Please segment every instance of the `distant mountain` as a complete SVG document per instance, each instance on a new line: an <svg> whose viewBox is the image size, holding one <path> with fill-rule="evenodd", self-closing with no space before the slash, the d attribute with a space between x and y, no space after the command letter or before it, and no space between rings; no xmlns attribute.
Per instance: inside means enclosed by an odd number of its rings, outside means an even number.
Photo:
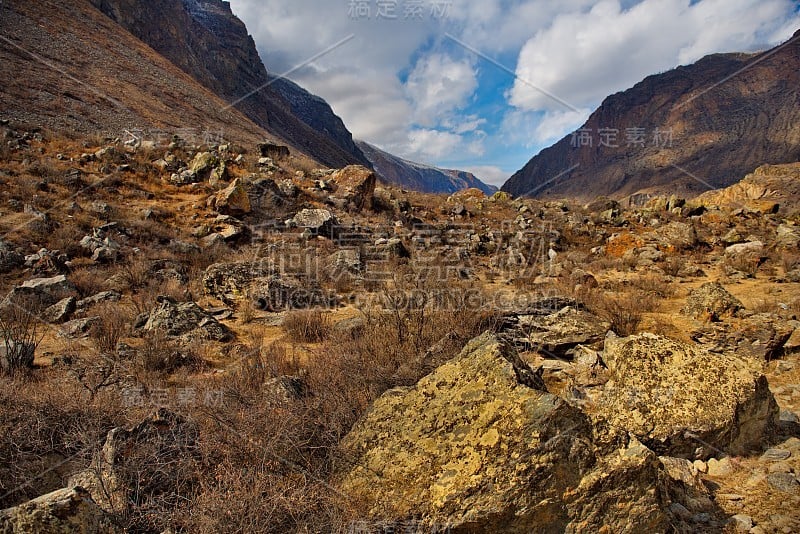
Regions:
<svg viewBox="0 0 800 534"><path fill-rule="evenodd" d="M381 150L374 146L362 141L356 140L357 145L370 161L378 176L385 182L412 190L431 193L450 193L469 188L477 188L489 195L497 191L496 187L484 183L471 173L465 171L442 169L405 160Z"/></svg>
<svg viewBox="0 0 800 534"><path fill-rule="evenodd" d="M609 96L578 131L539 153L508 180L501 189L518 196L590 198L601 195L620 197L639 192L674 192L688 196L732 184L761 165L787 163L800 160L800 34L799 30L789 41L771 50L756 54L719 54L708 56L693 64L648 77L628 90Z"/></svg>
<svg viewBox="0 0 800 534"><path fill-rule="evenodd" d="M287 80L278 79L268 73L243 22L232 13L229 3L221 0L90 0L94 5L109 17L243 113L258 125L305 152L324 165L337 168L353 163L369 165L368 161L354 143L351 134L325 101Z"/></svg>
<svg viewBox="0 0 800 534"><path fill-rule="evenodd" d="M0 2L0 72L4 81L0 86L0 117L28 127L42 127L52 131L85 136L107 135L124 138L129 131L137 135L160 136L182 131L184 137L202 139L207 133L216 136L222 132L226 139L249 144L268 138L278 142L282 141L251 121L235 108L227 108L226 102L96 9L88 0L76 0L68 2ZM145 134L134 132L139 129L148 130Z"/></svg>

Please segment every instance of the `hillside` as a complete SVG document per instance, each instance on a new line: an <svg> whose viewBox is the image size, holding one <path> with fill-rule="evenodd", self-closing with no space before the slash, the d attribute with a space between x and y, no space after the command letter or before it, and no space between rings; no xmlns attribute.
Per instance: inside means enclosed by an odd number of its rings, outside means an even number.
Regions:
<svg viewBox="0 0 800 534"><path fill-rule="evenodd" d="M0 67L4 81L0 88L3 118L37 127L84 136L101 135L125 138L125 131L146 130L145 136L170 135L179 129L199 138L208 132L215 136L221 132L226 139L249 143L270 138L277 140L236 110L226 108L225 102L95 9L88 1L49 3L44 10L38 2L0 2Z"/></svg>
<svg viewBox="0 0 800 534"><path fill-rule="evenodd" d="M90 0L105 14L243 113L261 127L301 149L325 165L337 167L353 163L370 165L354 144L351 134L325 101L309 93L292 82L277 79L268 73L244 24L232 13L229 3L218 0L163 0L156 2L141 0Z"/></svg>
<svg viewBox="0 0 800 534"><path fill-rule="evenodd" d="M800 38L799 32L787 43L760 54L719 54L708 56L691 65L648 77L630 89L608 97L583 125L587 138L584 147L571 134L538 154L508 180L502 189L512 194L542 197L573 197L586 199L601 195L620 197L642 191L650 193L664 191L695 195L713 188L730 185L762 164L788 163L800 159ZM602 136L601 127L617 132L616 140Z"/></svg>
<svg viewBox="0 0 800 534"><path fill-rule="evenodd" d="M374 146L362 141L356 141L357 145L369 160L381 179L387 183L421 192L434 193L450 193L469 188L476 188L487 194L491 194L497 191L496 187L484 183L471 173L465 171L444 169L408 161L381 150Z"/></svg>

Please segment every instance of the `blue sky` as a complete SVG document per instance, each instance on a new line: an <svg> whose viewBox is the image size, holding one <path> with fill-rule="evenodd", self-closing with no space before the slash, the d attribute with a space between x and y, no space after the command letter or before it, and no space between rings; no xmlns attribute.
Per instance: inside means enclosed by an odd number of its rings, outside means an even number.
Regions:
<svg viewBox="0 0 800 534"><path fill-rule="evenodd" d="M628 88L646 76L692 62L709 53L756 50L785 41L800 27L800 1L782 0L484 0L231 0L232 9L246 24L270 73L292 72L286 77L326 99L356 137L409 160L472 171L486 182L499 185L538 152L578 127L607 95Z"/></svg>

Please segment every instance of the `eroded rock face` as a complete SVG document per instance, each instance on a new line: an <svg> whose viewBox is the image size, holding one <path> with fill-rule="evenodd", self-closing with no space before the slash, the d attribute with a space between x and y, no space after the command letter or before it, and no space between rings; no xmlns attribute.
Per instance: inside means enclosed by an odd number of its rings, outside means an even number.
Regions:
<svg viewBox="0 0 800 534"><path fill-rule="evenodd" d="M754 361L742 359L735 356L709 353L694 345L689 345L652 334L642 334L625 338L611 336L606 339L603 360L608 367L610 378L596 404L598 417L608 421L616 428L630 432L651 449L661 454L678 457L694 457L699 449L703 456L719 450L732 454L742 454L759 446L764 436L770 432L778 416L778 407L758 366Z"/></svg>
<svg viewBox="0 0 800 534"><path fill-rule="evenodd" d="M345 493L366 504L368 516L385 520L418 517L431 524L446 525L454 532L595 532L604 525L614 525L619 532L632 532L641 527L655 533L666 529L666 517L659 506L660 494L656 486L658 461L654 454L635 442L619 451L613 444L606 449L614 452L598 462L599 451L588 416L544 390L540 381L512 350L487 333L470 342L458 357L448 362L410 388L398 388L385 393L342 442L343 464L340 486Z"/></svg>
<svg viewBox="0 0 800 534"><path fill-rule="evenodd" d="M691 292L688 297L686 304L682 310L682 314L698 319L716 320L722 317L731 316L744 307L742 303L719 284L715 282L707 282Z"/></svg>
<svg viewBox="0 0 800 534"><path fill-rule="evenodd" d="M63 488L14 507L0 511L0 532L5 534L26 533L73 534L102 534L118 532L104 512L93 501L88 491L81 487Z"/></svg>

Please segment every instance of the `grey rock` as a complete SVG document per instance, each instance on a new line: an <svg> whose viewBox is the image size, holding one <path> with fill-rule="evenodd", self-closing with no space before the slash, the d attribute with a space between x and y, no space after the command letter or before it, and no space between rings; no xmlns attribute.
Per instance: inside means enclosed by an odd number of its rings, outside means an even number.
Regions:
<svg viewBox="0 0 800 534"><path fill-rule="evenodd" d="M211 315L194 302L187 302L179 303L169 297L159 296L157 300L158 304L150 313L147 321L143 327L144 330L160 330L173 337L186 336L196 336L217 341L229 341L232 336L227 327L220 323Z"/></svg>
<svg viewBox="0 0 800 534"><path fill-rule="evenodd" d="M22 255L14 251L8 244L1 240L0 241L0 274L5 274L16 268L21 267L24 263L24 259Z"/></svg>
<svg viewBox="0 0 800 534"><path fill-rule="evenodd" d="M91 328L100 322L100 317L95 316L77 319L66 322L59 327L58 335L63 337L72 338L80 338L88 336Z"/></svg>
<svg viewBox="0 0 800 534"><path fill-rule="evenodd" d="M122 297L121 293L111 290L113 291L104 291L80 300L76 304L77 309L85 309L93 305L104 302L118 302Z"/></svg>
<svg viewBox="0 0 800 534"><path fill-rule="evenodd" d="M304 209L299 212L290 220L292 225L299 228L307 229L314 235L319 235L329 237L333 236L335 227L339 224L336 218L330 211L323 209Z"/></svg>
<svg viewBox="0 0 800 534"><path fill-rule="evenodd" d="M58 275L53 277L32 279L24 282L21 285L14 287L1 304L0 307L11 305L21 306L36 311L36 308L43 308L54 304L67 297L76 295L77 291L73 284L69 281L65 275Z"/></svg>
<svg viewBox="0 0 800 534"><path fill-rule="evenodd" d="M770 486L783 492L795 494L800 493L800 486L794 474L790 473L774 473L767 475L767 481Z"/></svg>
<svg viewBox="0 0 800 534"><path fill-rule="evenodd" d="M728 246L725 250L725 254L728 256L738 256L761 257L764 253L764 243L760 241L751 241L744 243L740 243Z"/></svg>
<svg viewBox="0 0 800 534"><path fill-rule="evenodd" d="M42 312L41 317L43 319L49 323L62 323L69 319L69 318L76 310L76 298L71 296L63 299L47 308Z"/></svg>
<svg viewBox="0 0 800 534"><path fill-rule="evenodd" d="M774 448L770 448L761 455L760 459L763 461L775 462L782 461L788 459L791 455L791 451L783 449Z"/></svg>

